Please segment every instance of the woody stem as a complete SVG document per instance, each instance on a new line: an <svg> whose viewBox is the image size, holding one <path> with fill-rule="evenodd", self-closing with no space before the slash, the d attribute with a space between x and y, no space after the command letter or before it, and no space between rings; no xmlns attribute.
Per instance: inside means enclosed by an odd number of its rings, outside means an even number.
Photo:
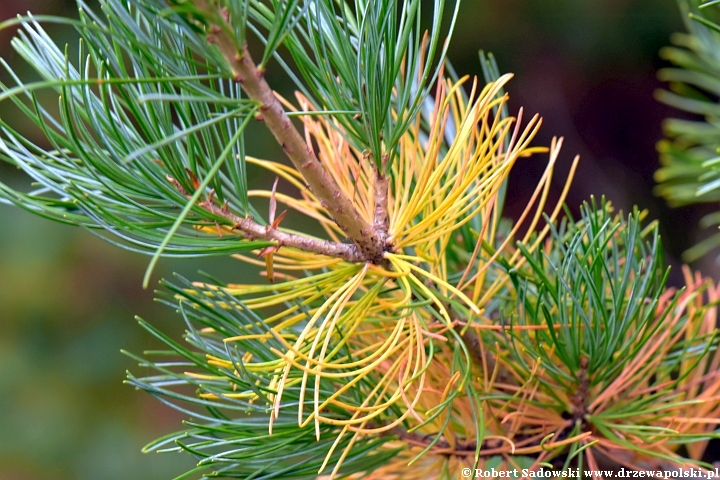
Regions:
<svg viewBox="0 0 720 480"><path fill-rule="evenodd" d="M364 260L378 264L382 263L385 246L384 238L360 213L323 166L290 119L264 77L263 72L253 61L246 45L238 48L234 39L228 32L233 30L228 25L211 25L209 29L208 41L215 44L234 73L235 78L249 98L259 103L263 120L294 166L304 179L315 196L345 234L356 245ZM209 13L219 21L226 22L205 0L195 0L196 6Z"/></svg>
<svg viewBox="0 0 720 480"><path fill-rule="evenodd" d="M349 262L359 263L366 261L356 245L328 241L296 234L286 233L270 226L262 226L250 218L243 218L233 213L206 200L198 205L215 215L226 219L234 224L234 228L244 233L249 237L277 242L277 245L295 248L305 251L343 259Z"/></svg>

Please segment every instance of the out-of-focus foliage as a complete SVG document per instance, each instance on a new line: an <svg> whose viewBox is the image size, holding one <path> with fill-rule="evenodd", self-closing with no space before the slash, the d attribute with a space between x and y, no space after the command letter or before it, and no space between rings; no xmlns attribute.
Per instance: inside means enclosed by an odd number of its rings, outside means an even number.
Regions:
<svg viewBox="0 0 720 480"><path fill-rule="evenodd" d="M668 139L661 141L658 145L662 167L657 171L655 177L659 184L656 191L675 207L702 202L717 204L720 200L720 107L717 102L720 95L720 26L716 22L720 16L717 2L704 2L696 0L681 0L680 5L688 30L688 34L675 34L672 39L675 46L663 48L661 56L671 62L675 67L660 70L659 78L669 83L670 90L657 91L657 98L667 104L702 118L694 120L688 119L669 119L665 121L664 128ZM686 261L695 260L720 244L720 233L716 233L684 254ZM717 227L720 223L720 213L713 213L705 216L700 222L703 227Z"/></svg>
<svg viewBox="0 0 720 480"><path fill-rule="evenodd" d="M75 479L145 479L170 478L190 467L183 458L157 458L140 454L141 447L177 421L177 416L129 389L120 382L122 372L132 364L119 352L122 347L150 348L153 344L139 332L131 316L138 310L153 312L166 329L177 330L177 325L162 321L164 310L153 304L137 283L147 263L79 230L47 222L39 223L21 211L2 206L0 212L3 224L0 231L0 312L3 328L0 344L0 478L4 480Z"/></svg>

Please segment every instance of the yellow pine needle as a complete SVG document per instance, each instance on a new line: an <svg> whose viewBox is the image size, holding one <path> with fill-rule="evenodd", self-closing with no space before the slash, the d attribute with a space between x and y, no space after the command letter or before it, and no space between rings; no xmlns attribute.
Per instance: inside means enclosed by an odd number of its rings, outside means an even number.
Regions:
<svg viewBox="0 0 720 480"><path fill-rule="evenodd" d="M345 294L346 290L350 290L354 291L357 287L357 283L343 283L328 299L318 310L308 322L304 329L295 343L294 349L288 352L288 359L294 358L294 351L300 347L322 314L329 308L335 308L331 306ZM279 380L277 392L273 406L274 418L278 418L284 385L288 378L290 370L290 365L288 362L283 370L282 380Z"/></svg>
<svg viewBox="0 0 720 480"><path fill-rule="evenodd" d="M441 162L435 162L431 160L439 155L439 151L429 150L429 155L419 168L422 168L412 189L406 181L404 187L413 192L404 208L396 212L398 225L410 224L411 219L423 210L434 194L450 189L455 192L463 192L463 187L453 189L453 182L449 181L443 185L441 181L448 172L457 171L459 175L462 169L458 163L464 158L463 150L467 148L468 140L474 136L476 122L487 105L489 98L494 97L509 77L505 77L485 88L479 99L460 126L461 127L455 136L455 140ZM465 177L472 181L473 174L478 175L485 167L486 156L475 156L474 167L478 169ZM392 241L399 240L399 233L393 230ZM433 132L432 138L442 138L442 132ZM408 175L404 172L398 172L397 176ZM457 88L461 83L457 83L451 90ZM439 144L435 144L432 148L439 148ZM435 122L441 126L444 122ZM447 105L442 110L446 111ZM449 101L445 97L444 102ZM397 224L392 224L393 228Z"/></svg>
<svg viewBox="0 0 720 480"><path fill-rule="evenodd" d="M489 266L493 264L497 258L504 250L512 239L513 240L517 232L532 209L541 191L544 190L546 183L550 182L557 155L551 155L547 166L533 194L528 202L526 207L520 216L516 224L506 238L497 249L493 255L479 267L477 272L469 281L469 283L475 283L472 299L479 299L482 288L482 284L474 281L481 276ZM537 207L537 210L542 210L542 204Z"/></svg>
<svg viewBox="0 0 720 480"><path fill-rule="evenodd" d="M538 234L536 239L528 248L529 252L534 252L537 248L545 239L550 230L550 225L554 223L560 212L567 196L579 162L579 156L576 156L572 163L563 188L554 209L549 216L545 226ZM553 143L551 149L552 155L557 156L562 145L562 139L557 140L553 138ZM517 250L510 259L517 269L525 262L524 258L518 259ZM521 242L526 243L530 235L526 235Z"/></svg>
<svg viewBox="0 0 720 480"><path fill-rule="evenodd" d="M289 360L292 366L300 370L306 370L306 369L312 373L314 370L308 368L300 362L307 358L300 352L296 354L296 358ZM341 356L336 359L336 363L326 365L326 369L337 368L341 369L344 368L345 363L338 363L349 360L350 356ZM369 346L364 350L355 352L358 356L365 352L375 352L379 347L385 343L384 339L383 341L377 343ZM349 375L344 374L334 375L326 372L325 376L329 378L335 377L339 378L343 378ZM271 347L270 351L280 357L285 356L285 353ZM346 364L354 367L360 365L365 362L351 362ZM287 347L291 349L292 345L286 342Z"/></svg>
<svg viewBox="0 0 720 480"><path fill-rule="evenodd" d="M312 283L324 283L337 281L337 279L353 274L359 268L354 265L346 265L342 268L304 278L297 280L276 285L254 285L230 284L223 289L234 296L243 296L255 293L263 293L273 291L292 290L299 286L305 286ZM202 284L210 289L217 289L216 286Z"/></svg>
<svg viewBox="0 0 720 480"><path fill-rule="evenodd" d="M477 234L478 240L470 257L470 260L458 283L458 290L462 290L468 285L464 283L478 258L483 242L488 240L487 231L490 224L491 215L490 216L487 211L483 216L483 222L481 231L479 233L472 231L472 233ZM496 198L494 195L488 205L488 207L492 210ZM484 285L484 275L479 275L476 280ZM491 232L489 239L493 239Z"/></svg>
<svg viewBox="0 0 720 480"><path fill-rule="evenodd" d="M318 440L322 423L342 428L321 466L323 471L345 434L354 433L331 473L334 477L360 435L383 433L407 421L416 422L431 435L442 428L441 415L425 426L421 418L447 409L451 425L475 414L469 400L458 394L473 372L460 373L454 365L452 331L456 326L446 304L459 305L467 323L491 327L481 316L485 302L509 280L500 274L486 286L486 273L499 254L504 254L527 218L531 232L542 218L561 141L552 141L548 165L517 225L490 259L482 258L483 241L495 245L499 212L498 195L517 159L548 150L530 145L542 122L536 116L524 125L521 118L504 118L493 112L503 110L509 97L499 94L511 77L507 75L486 85L473 81L467 98L462 90L469 80L438 82L433 113L413 119L409 130L399 141L396 158L391 167L387 209L391 250L384 255L388 265L351 265L341 260L283 247L263 261L240 253L235 258L267 269L268 278L276 277L278 284L235 284L223 289L261 316L270 331L246 324L239 334L223 340L237 343L274 341L275 360L253 363L252 358L242 359L248 371L266 373L269 382L267 398L272 408L268 432L279 417L284 392L291 386L298 391L298 423L305 429L312 421ZM351 147L340 127L326 115L301 115L306 137L326 171L355 205L361 217L371 222L374 218L376 173L372 159ZM247 157L246 161L267 171L301 192L296 196L265 190L250 190L250 197L272 199L319 226L332 242L344 237L327 210L307 188L299 172L279 163ZM459 282L449 278L455 265L446 255L460 227L479 217L482 223L474 250ZM497 386L500 358L488 373L487 359L483 367L485 382L508 393L512 404L530 413L538 392L536 384ZM465 440L461 430L452 428L443 436L454 450ZM232 362L208 356L209 365L235 370ZM353 403L343 395L362 386L363 402ZM304 418L304 402L314 385L312 409ZM347 411L351 418L325 414L329 406ZM282 277L279 272L315 272L302 278ZM551 215L554 220L567 193L567 183ZM530 247L538 249L549 230L545 227ZM312 113L310 102L298 94L300 108ZM511 264L524 262L516 251ZM399 415L383 415L390 409L399 409ZM252 392L235 392L237 399ZM544 447L562 445L546 441Z"/></svg>
<svg viewBox="0 0 720 480"><path fill-rule="evenodd" d="M345 371L336 373L328 372L323 373L324 378L353 378L352 382L357 383L356 379L374 371L384 362L397 352L401 352L410 343L410 338L403 336L404 330L406 326L406 320L401 320L390 335L388 339L381 344L376 352L361 360L334 365L331 363L322 363L322 365L327 371L333 368L342 369ZM286 353L276 352L283 355L288 364L297 369L310 374L317 374L317 369L311 367L306 363L311 363L320 366L320 362L316 361L303 353L299 350L294 350L290 344L287 349L295 354L291 356ZM350 386L349 381L336 393L344 391ZM351 368L359 367L357 369L346 371L344 367ZM306 364L299 363L304 360Z"/></svg>
<svg viewBox="0 0 720 480"><path fill-rule="evenodd" d="M226 343L231 342L253 340L264 340L268 339L275 338L279 335L285 338L294 338L297 336L290 334L264 333L266 334L250 334L224 338L223 341Z"/></svg>
<svg viewBox="0 0 720 480"><path fill-rule="evenodd" d="M404 266L413 271L434 281L439 286L451 292L461 298L473 312L479 315L480 311L479 307L472 302L465 294L444 280L422 269L410 262L405 260L413 260L413 257L402 255L392 255L393 256L401 261ZM387 255L391 256L391 254Z"/></svg>
<svg viewBox="0 0 720 480"><path fill-rule="evenodd" d="M376 396L376 407L379 400L383 396L390 384L385 381L394 376L394 372L400 365L396 361L387 373L366 397L363 403L364 406L369 402L372 397ZM349 453L352 445L361 433L368 433L367 429L364 428L367 422L373 417L369 416L359 422L360 427L356 429L350 444L346 447L331 474L330 479L335 478L343 461ZM319 473L323 471L341 439L350 428L355 423L360 412L356 412L349 422L344 422L344 427L329 450L321 467ZM380 428L369 430L369 432L376 433L389 430L402 423L409 414L409 410L399 417L395 422ZM424 381L424 375L421 376L418 394L415 399L413 405L419 401L422 388ZM376 394L383 384L386 384L378 396ZM424 355L424 349L420 350Z"/></svg>
<svg viewBox="0 0 720 480"><path fill-rule="evenodd" d="M281 249L279 252L274 254L275 260L275 270L297 271L316 270L326 268L343 261L341 259L320 257L316 256L312 257L306 257L300 256L294 257L290 255L290 252L301 252L288 249ZM264 262L253 257L240 254L234 254L233 257L246 263L262 267Z"/></svg>
<svg viewBox="0 0 720 480"><path fill-rule="evenodd" d="M222 235L236 235L239 233L231 227L224 225L219 225L214 223L210 225L194 225L195 230L201 231L204 233L214 235L218 235L219 232Z"/></svg>
<svg viewBox="0 0 720 480"><path fill-rule="evenodd" d="M274 283L274 273L273 254L268 252L265 256L266 271L268 280L272 283Z"/></svg>
<svg viewBox="0 0 720 480"><path fill-rule="evenodd" d="M189 372L184 372L184 375L188 376L195 379L213 381L220 380L224 380L226 377L215 375L200 374L193 372L191 372L187 371Z"/></svg>
<svg viewBox="0 0 720 480"><path fill-rule="evenodd" d="M345 305L353 304L341 318L341 324L347 327L349 321L350 327L344 338L336 346L331 353L331 356L342 348L359 324L359 320L371 313L372 302L377 294L377 287L363 296L359 302L346 302ZM309 341L314 340L320 330L312 329L308 334L306 340ZM294 325L294 323L284 322L273 328L279 332L284 328ZM317 309L311 309L308 313L315 314ZM298 354L308 346L306 345L301 349L297 350ZM298 321L307 318L304 314ZM287 344L284 346L295 349Z"/></svg>
<svg viewBox="0 0 720 480"><path fill-rule="evenodd" d="M407 356L398 357L382 378L377 386L385 385L381 393L377 396L377 400L369 415L363 418L367 419L375 417L379 415L392 405L401 400L405 397L405 390L409 389L412 384L412 380L408 378L410 366L413 361L413 354L414 350L411 348L406 350ZM412 379L420 378L420 386L417 391L416 398L411 402L410 409L419 401L420 395L424 381L424 373L421 367L425 360L424 348L418 336L411 332L411 337L416 339L416 357L415 366L413 370ZM383 403L378 403L385 394L394 384L392 381L395 370L402 370L403 365L407 366L404 376L400 378L390 399ZM349 421L340 421L332 419L325 419L326 422L337 425L350 425L358 423L364 420L356 418L361 411L356 411L354 418ZM330 402L327 401L320 407L323 408ZM330 398L332 399L340 394L336 393ZM380 427L380 431L384 431L385 427ZM405 418L409 412L408 412L401 418ZM360 379L353 379L354 383ZM368 400L373 396L371 395L366 399ZM367 411L367 409L362 409L362 411Z"/></svg>
<svg viewBox="0 0 720 480"><path fill-rule="evenodd" d="M321 352L316 364L314 401L316 418L319 416L319 399L321 372L327 347L333 332L333 330L345 306L360 284L367 273L367 266L364 267L347 285L347 289L339 298L337 302L330 310L314 335L314 340L310 349L306 366L309 366L321 338L325 338ZM298 423L302 425L303 408L308 376L307 369L303 374L301 386L298 414ZM315 421L316 437L319 442L320 436L320 428L319 421Z"/></svg>
<svg viewBox="0 0 720 480"><path fill-rule="evenodd" d="M280 365L282 365L282 360L279 359L266 362L256 363L249 363L244 366L247 371L254 372L265 372L274 370ZM225 360L209 355L207 361L208 365L229 369L235 368L235 365L231 361Z"/></svg>
<svg viewBox="0 0 720 480"><path fill-rule="evenodd" d="M340 357L338 363L322 362L324 369L341 369L344 371L337 373L325 372L323 375L328 378L341 378L352 377L362 373L371 371L377 367L390 356L394 353L401 350L408 342L408 338L403 338L406 319L402 319L395 323L393 330L388 333L386 338L375 344L372 353L356 361L348 362L345 357ZM289 351L292 350L295 355L287 360L293 367L311 374L315 374L317 370L307 365L307 363L316 365L321 363L304 354L301 350L297 350L290 344L280 339ZM364 349L357 352L358 358ZM350 370L356 367L362 367L357 370ZM281 352L275 351L281 355L285 355ZM306 365L301 364L302 361L306 362ZM389 332L386 328L383 332Z"/></svg>
<svg viewBox="0 0 720 480"><path fill-rule="evenodd" d="M395 374L400 368L403 363L402 359L398 358L393 363L384 376L380 378L375 387L367 396L365 401L361 404L361 408L354 408L355 413L351 419L347 420L343 420L325 417L321 419L325 423L338 426L351 426L361 424L384 413L386 409L395 404L402 396L397 389L389 399L381 403L380 400L384 397L388 390L396 385L393 379ZM301 428L307 426L309 422L315 420L316 416L315 411L301 424ZM340 394L336 392L335 394L324 402L322 409ZM372 398L376 398L375 404L371 407L365 407ZM356 383L363 377L357 377L351 381ZM348 389L348 384L341 387L344 391ZM360 417L361 413L367 413L367 415Z"/></svg>

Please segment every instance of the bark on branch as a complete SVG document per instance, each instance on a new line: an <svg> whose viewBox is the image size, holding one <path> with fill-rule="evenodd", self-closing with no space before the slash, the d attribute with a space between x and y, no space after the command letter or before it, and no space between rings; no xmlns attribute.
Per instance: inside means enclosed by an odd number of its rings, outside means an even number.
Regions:
<svg viewBox="0 0 720 480"><path fill-rule="evenodd" d="M199 201L198 206L211 213L227 220L234 224L233 228L243 232L248 238L275 241L278 247L285 246L305 251L342 259L349 262L358 263L366 261L362 254L356 245L333 242L301 235L287 233L280 231L275 223L264 226L259 224L249 217L241 217L233 213L225 206L221 207L213 203L214 189L205 200ZM169 175L166 175L167 180L184 196L190 200L191 196L177 180Z"/></svg>
<svg viewBox="0 0 720 480"><path fill-rule="evenodd" d="M286 233L269 225L265 226L259 224L251 218L240 217L208 201L204 201L198 205L217 216L228 219L235 224L234 228L243 232L250 238L275 241L279 247L283 246L295 248L305 251L343 259L349 262L358 263L364 262L365 258L356 245L340 243L294 234Z"/></svg>
<svg viewBox="0 0 720 480"><path fill-rule="evenodd" d="M378 264L382 263L385 246L385 240L361 214L324 168L310 147L293 124L263 76L263 72L257 68L246 46L239 50L234 39L226 32L233 31L228 25L211 25L208 41L216 45L235 75L235 79L241 86L250 99L257 101L261 105L260 109L264 122L279 143L294 166L301 174L311 190L342 230L357 246L364 260ZM195 6L220 20L221 16L206 0L195 0Z"/></svg>
<svg viewBox="0 0 720 480"><path fill-rule="evenodd" d="M389 178L385 175L378 172L375 178L374 193L375 201L373 229L378 235L382 243L387 243L388 234L389 228L388 209L389 183Z"/></svg>

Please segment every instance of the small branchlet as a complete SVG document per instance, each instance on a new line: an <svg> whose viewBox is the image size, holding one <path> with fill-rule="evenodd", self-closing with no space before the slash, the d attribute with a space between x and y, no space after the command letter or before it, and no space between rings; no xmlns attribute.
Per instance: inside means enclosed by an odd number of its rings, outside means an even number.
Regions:
<svg viewBox="0 0 720 480"><path fill-rule="evenodd" d="M275 218L274 213L270 224L264 226L259 224L251 218L243 218L231 212L227 200L220 206L216 205L213 200L215 191L211 190L206 199L197 204L211 214L225 219L228 224L232 225L232 229L241 231L248 239L258 239L278 242L275 247L285 246L305 251L342 259L349 262L358 263L364 262L365 258L359 250L356 245L323 240L302 235L285 233L278 229L281 222L287 214L287 209ZM167 174L166 179L183 195L188 198L192 197L177 180ZM221 230L219 225L216 221L219 236L221 236Z"/></svg>

